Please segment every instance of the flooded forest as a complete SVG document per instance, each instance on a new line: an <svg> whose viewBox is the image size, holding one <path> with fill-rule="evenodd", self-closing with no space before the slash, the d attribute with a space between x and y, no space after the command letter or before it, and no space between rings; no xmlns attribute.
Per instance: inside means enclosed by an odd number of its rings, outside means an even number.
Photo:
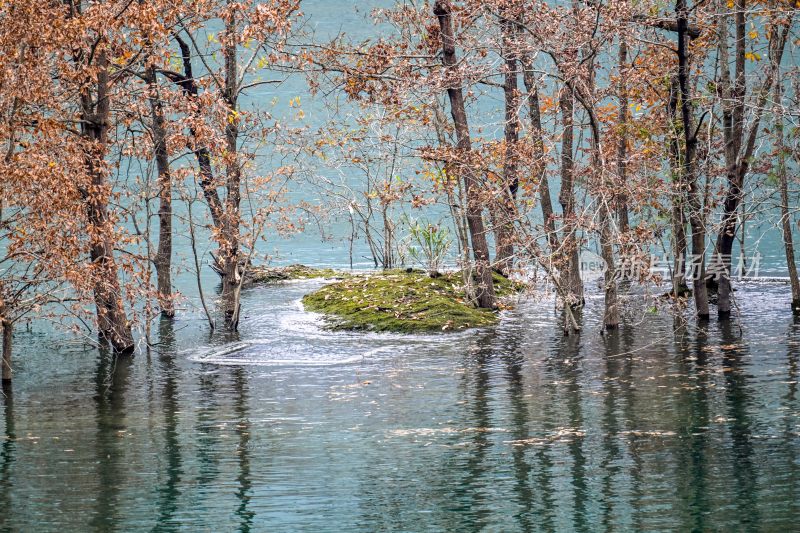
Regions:
<svg viewBox="0 0 800 533"><path fill-rule="evenodd" d="M186 0L0 0L0 314L2 385L0 400L0 531L686 531L793 530L800 519L800 289L794 244L800 226L800 4L795 0Z"/></svg>

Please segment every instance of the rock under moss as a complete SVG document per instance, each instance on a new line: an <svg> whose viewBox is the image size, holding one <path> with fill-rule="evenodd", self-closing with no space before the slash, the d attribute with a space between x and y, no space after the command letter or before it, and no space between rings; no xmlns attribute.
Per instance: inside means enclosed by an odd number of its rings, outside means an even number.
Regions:
<svg viewBox="0 0 800 533"><path fill-rule="evenodd" d="M498 320L498 311L474 308L465 298L462 275L458 273L447 273L433 279L423 272L390 271L379 274L354 276L326 286L303 297L305 309L325 314L331 329L348 330L363 330L404 333L455 331L495 324ZM500 297L509 296L521 290L521 285L495 273L494 280L496 293Z"/></svg>
<svg viewBox="0 0 800 533"><path fill-rule="evenodd" d="M350 275L330 268L320 268L310 267L300 264L295 264L282 267L277 267L255 266L249 269L247 273L246 284L261 283L272 283L291 280L321 278L332 279L344 279Z"/></svg>

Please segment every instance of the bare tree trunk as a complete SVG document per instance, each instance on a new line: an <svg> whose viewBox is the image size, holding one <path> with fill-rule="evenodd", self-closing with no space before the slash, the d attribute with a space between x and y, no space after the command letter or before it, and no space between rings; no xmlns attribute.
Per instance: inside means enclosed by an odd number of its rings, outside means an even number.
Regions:
<svg viewBox="0 0 800 533"><path fill-rule="evenodd" d="M85 191L87 206L90 238L90 257L95 270L94 294L97 311L100 339L109 342L115 352L126 353L133 351L134 343L130 325L125 314L118 276L118 271L113 254L113 242L111 242L108 212L108 196L110 192L103 161L107 144L110 113L108 60L106 51L102 49L98 52L96 63L98 71L96 84L97 90L97 101L92 102L88 89L81 95L82 113L82 134L94 144L93 150L86 154L88 171L91 178L91 191Z"/></svg>
<svg viewBox="0 0 800 533"><path fill-rule="evenodd" d="M450 183L448 178L445 186L450 212L453 218L458 242L458 256L460 261L464 266L461 271L465 289L465 295L469 301L477 300L472 273L467 266L469 262L470 249L468 225L464 207L467 203L464 197L463 182L457 179ZM443 147L449 144L443 130L447 120L442 107L437 103L433 108L435 129L439 144ZM457 176L456 172L452 170L452 164L445 164L444 171L445 176Z"/></svg>
<svg viewBox="0 0 800 533"><path fill-rule="evenodd" d="M600 189L599 200L600 242L601 256L605 264L604 277L604 328L607 330L619 328L620 319L617 284L617 270L615 265L613 229L609 205L615 196L607 191L612 190L613 180L608 180L601 142L601 127L592 103L585 93L578 92L572 84L568 82L568 87L573 91L573 95L577 98L588 115L592 134L592 154L591 161L596 184Z"/></svg>
<svg viewBox="0 0 800 533"><path fill-rule="evenodd" d="M495 227L496 242L496 268L506 276L513 266L514 246L514 221L516 217L516 199L519 185L518 166L519 119L518 114L518 87L517 56L515 50L515 40L516 26L512 20L504 18L501 22L505 75L503 88L504 92L505 117L504 128L505 151L503 167L503 181L501 190L499 216L503 219Z"/></svg>
<svg viewBox="0 0 800 533"><path fill-rule="evenodd" d="M744 122L745 74L744 70L745 54L745 23L744 0L734 0L735 14L735 81L732 87L728 62L727 23L727 16L723 16L720 22L719 48L722 77L721 81L723 101L723 130L725 145L726 174L728 182L721 228L718 236L713 259L717 285L717 304L719 318L726 318L730 315L731 299L730 271L732 248L735 238L738 207L741 198L744 174L740 178L738 157L741 151Z"/></svg>
<svg viewBox="0 0 800 533"><path fill-rule="evenodd" d="M467 219L478 279L478 287L476 293L478 306L482 308L493 308L495 298L488 248L481 210L480 201L476 194L476 182L474 172L466 162L459 161L459 171L462 175L467 203ZM442 39L442 59L449 84L458 84L447 88L457 140L457 147L462 157L469 157L471 153L471 142L460 79L453 79L457 63L455 48L455 40L451 15L451 6L449 0L436 0L433 11L439 22Z"/></svg>
<svg viewBox="0 0 800 533"><path fill-rule="evenodd" d="M10 382L12 379L12 359L13 337L13 322L4 316L1 322L3 332L2 343L2 382Z"/></svg>
<svg viewBox="0 0 800 533"><path fill-rule="evenodd" d="M238 71L236 37L236 10L229 1L230 15L226 20L225 36L223 49L225 76L224 98L229 110L225 131L226 151L226 186L227 192L222 224L220 255L222 269L222 302L226 327L232 331L237 331L240 305L239 299L241 271L239 261L239 231L241 190L241 171L238 159L238 121L237 110L238 88Z"/></svg>
<svg viewBox="0 0 800 533"><path fill-rule="evenodd" d="M166 317L173 317L175 313L172 297L171 274L172 240L172 187L166 136L166 124L154 67L148 67L145 76L149 90L148 96L151 108L152 125L151 126L157 172L157 182L159 193L159 236L158 247L154 262L157 278L158 297L162 315Z"/></svg>
<svg viewBox="0 0 800 533"><path fill-rule="evenodd" d="M673 296L681 297L689 293L686 280L686 255L687 251L686 228L686 218L684 206L685 190L681 165L681 156L678 135L679 126L678 109L680 98L680 92L678 78L674 75L671 79L670 94L667 110L671 131L669 146L669 158L671 171L673 178L673 193L671 198L672 206L671 215L673 263L672 278Z"/></svg>
<svg viewBox="0 0 800 533"><path fill-rule="evenodd" d="M680 188L675 194L674 202L672 208L672 227L673 249L673 274L672 278L673 296L680 297L688 296L689 292L686 279L687 244L686 231L686 217L683 206L682 201L684 193Z"/></svg>
<svg viewBox="0 0 800 533"><path fill-rule="evenodd" d="M215 183L210 153L206 146L195 146L194 154L198 162L201 189L208 205L214 226L221 231L222 223L223 207ZM191 50L188 44L175 33L174 37L180 48L183 67L183 74L177 74L173 72L164 72L164 74L181 87L185 95L192 101L196 101L199 95L197 84L194 78L191 60ZM196 139L196 134L194 128L190 128L191 135Z"/></svg>
<svg viewBox="0 0 800 533"><path fill-rule="evenodd" d="M559 251L559 238L556 230L554 213L546 167L546 160L542 130L541 113L537 86L534 77L532 59L528 54L524 54L521 59L523 70L523 81L526 88L529 112L530 128L534 149L534 156L536 160L534 174L539 180L539 196L544 226L551 256Z"/></svg>
<svg viewBox="0 0 800 533"><path fill-rule="evenodd" d="M533 174L539 181L539 196L543 220L544 229L546 233L549 254L534 253L553 282L558 296L565 302L564 309L565 318L564 325L564 333L568 335L573 332L579 332L581 328L576 319L571 305L566 304L570 299L561 284L561 273L559 269L563 269L563 253L560 246L546 168L546 158L542 132L541 112L537 86L534 78L533 61L529 54L523 53L520 58L523 71L523 81L526 89L529 114L531 136L534 148L534 167ZM545 261L545 257L549 257L549 261Z"/></svg>
<svg viewBox="0 0 800 533"><path fill-rule="evenodd" d="M566 257L565 274L563 278L563 287L569 299L567 303L573 307L580 307L584 305L583 286L580 276L580 248L577 239L574 182L574 96L570 88L565 87L560 97L559 104L562 116L563 126L561 153L561 188L559 194L559 201L562 207L563 228L563 247Z"/></svg>
<svg viewBox="0 0 800 533"><path fill-rule="evenodd" d="M792 294L791 308L794 315L800 315L800 284L795 257L789 205L788 179L784 135L784 124L783 111L779 109L775 118L776 142L776 149L778 161L776 170L778 178L781 198L781 220L783 239ZM782 108L783 96L783 90L779 68L776 77L774 92L776 105Z"/></svg>
<svg viewBox="0 0 800 533"><path fill-rule="evenodd" d="M772 21L769 39L769 65L766 76L759 90L753 118L749 131L745 134L745 110L746 80L745 76L746 42L745 0L735 0L735 17L734 80L731 84L727 46L728 36L727 17L723 16L719 24L719 47L723 104L723 131L725 143L726 174L728 186L725 197L722 224L715 247L715 272L718 276L718 314L720 319L728 319L731 309L731 285L730 278L733 244L736 237L738 210L742 200L744 181L748 172L762 115L775 78L778 73L791 25L791 16L786 20Z"/></svg>
<svg viewBox="0 0 800 533"><path fill-rule="evenodd" d="M629 228L629 218L627 200L627 156L629 109L626 79L627 72L628 54L627 44L625 40L620 38L618 58L620 79L618 90L619 105L618 118L621 131L617 147L617 162L618 186L619 190L616 208L620 232L624 234Z"/></svg>
<svg viewBox="0 0 800 533"><path fill-rule="evenodd" d="M780 183L781 195L781 211L783 238L790 281L792 294L792 300L791 307L794 314L800 314L800 280L798 280L798 275L794 252L793 238L791 226L789 207L788 184L786 168L785 155L781 155L778 170L778 175ZM778 145L779 150L784 149L782 140ZM780 131L781 138L784 134Z"/></svg>
<svg viewBox="0 0 800 533"><path fill-rule="evenodd" d="M606 200L601 198L601 202L599 214L601 227L600 240L601 254L606 266L604 273L604 326L607 330L619 328L620 318L618 298L616 270L615 265L613 235L611 225L611 220Z"/></svg>
<svg viewBox="0 0 800 533"><path fill-rule="evenodd" d="M215 324L206 302L201 280L201 270L197 250L197 242L194 230L194 224L192 214L192 207L193 199L189 199L187 203L188 221L191 247L195 268L195 277L200 301L212 333L215 329Z"/></svg>
<svg viewBox="0 0 800 533"><path fill-rule="evenodd" d="M678 41L678 79L682 125L682 131L684 139L684 155L681 167L682 180L688 188L689 217L692 234L692 256L693 288L697 317L702 320L707 320L709 316L708 296L705 280L705 224L697 173L696 150L697 141L689 85L689 54L688 45L689 35L688 12L686 0L677 0L676 5Z"/></svg>

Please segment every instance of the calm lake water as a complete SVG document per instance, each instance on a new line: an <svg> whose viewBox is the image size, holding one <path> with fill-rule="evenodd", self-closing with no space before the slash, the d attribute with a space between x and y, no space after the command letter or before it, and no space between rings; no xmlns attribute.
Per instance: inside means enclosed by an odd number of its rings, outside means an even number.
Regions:
<svg viewBox="0 0 800 533"><path fill-rule="evenodd" d="M523 303L495 328L471 333L425 337L332 333L321 330L316 316L302 312L298 299L321 282L311 281L249 290L245 298L248 314L238 339L209 339L200 318L163 323L158 347L123 360L33 333L17 335L28 356L19 360L12 394L5 396L0 425L0 515L6 530L206 530L211 531L378 530L597 531L620 530L793 530L800 515L800 326L787 310L784 285L745 286L738 292L745 325L709 323L708 328L682 327L667 315L652 316L605 339L599 334L600 296L589 298L582 337L563 338L549 301Z"/></svg>

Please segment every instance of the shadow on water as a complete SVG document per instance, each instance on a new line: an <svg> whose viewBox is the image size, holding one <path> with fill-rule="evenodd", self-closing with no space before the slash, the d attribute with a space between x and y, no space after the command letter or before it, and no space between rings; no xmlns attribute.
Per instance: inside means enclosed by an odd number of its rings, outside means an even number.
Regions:
<svg viewBox="0 0 800 533"><path fill-rule="evenodd" d="M157 506L159 514L154 531L176 531L180 525L174 521L178 506L178 500L181 494L181 481L183 473L179 430L180 410L178 397L179 377L179 369L175 362L176 343L173 320L161 317L159 325L159 344L156 348L159 378L162 383L162 398L161 403L163 411L164 433L164 449L163 456L166 460L165 479L157 488Z"/></svg>
<svg viewBox="0 0 800 533"><path fill-rule="evenodd" d="M236 514L239 519L239 531L247 533L251 530L256 513L249 508L252 495L252 486L250 466L250 446L251 424L249 418L248 400L249 394L249 384L245 369L237 366L233 371L233 386L235 395L234 404L234 411L236 415L236 432L239 438L238 446L236 450L238 461L237 489L236 494L239 504L236 510Z"/></svg>
<svg viewBox="0 0 800 533"><path fill-rule="evenodd" d="M800 377L799 367L800 359L800 316L794 316L791 324L787 333L787 380L788 386L785 398L787 411L795 406L796 408L798 383L798 377Z"/></svg>
<svg viewBox="0 0 800 533"><path fill-rule="evenodd" d="M511 437L516 441L524 441L530 437L529 425L530 417L524 373L525 369L525 355L521 349L522 340L520 330L509 331L502 353L508 385L508 395L510 408ZM533 467L526 458L526 451L524 446L512 446L512 452L515 482L514 491L519 509L514 513L514 517L518 523L521 530L526 532L533 531L536 521L533 508L534 494L530 478Z"/></svg>
<svg viewBox="0 0 800 533"><path fill-rule="evenodd" d="M203 367L203 371L198 374L196 417L195 428L197 455L197 484L200 491L213 491L213 484L220 472L219 461L217 454L221 440L219 434L220 407L218 397L221 367Z"/></svg>
<svg viewBox="0 0 800 533"><path fill-rule="evenodd" d="M491 427L492 410L489 404L490 396L490 371L488 366L491 362L493 355L491 348L492 333L478 338L477 345L468 354L466 365L467 371L463 375L460 387L467 401L466 426L474 428L468 454L464 466L464 477L454 490L455 499L458 503L454 510L464 522L460 523L458 529L478 530L487 526L491 516L491 506L486 497L486 488L489 481L486 477L488 468L487 455L491 444L486 430Z"/></svg>
<svg viewBox="0 0 800 533"><path fill-rule="evenodd" d="M12 478L16 441L14 417L13 394L11 381L2 381L2 388L4 415L4 426L3 442L0 448L0 515L5 520L10 517L13 506L11 498L13 482ZM13 531L6 521L0 528L3 531Z"/></svg>
<svg viewBox="0 0 800 533"><path fill-rule="evenodd" d="M678 322L673 331L673 341L675 346L678 372L683 381L678 393L677 404L678 435L686 444L677 450L677 480L676 492L683 505L682 511L689 515L682 519L689 522L685 524L685 530L696 531L704 531L711 525L706 522L709 507L708 465L707 449L709 445L709 396L710 376L713 371L712 364L709 360L707 325L698 326L693 333L685 323Z"/></svg>
<svg viewBox="0 0 800 533"><path fill-rule="evenodd" d="M557 501L554 470L555 466L549 446L535 446L531 454L533 481L536 488L535 513L539 527L547 531L554 531L556 527L556 519ZM551 379L546 379L537 386L536 394L540 396L538 403L539 413L539 437L547 437L556 431L558 426L556 422L558 414L558 385ZM559 358L558 351L562 357L567 346L575 347L578 335L563 337L563 322L566 318L562 315L559 322L554 326L550 345L538 346L545 352L542 356L548 376L552 371L554 358ZM580 320L582 315L578 314L576 318ZM522 446L521 450L526 450L527 446Z"/></svg>
<svg viewBox="0 0 800 533"><path fill-rule="evenodd" d="M727 407L728 430L733 444L731 452L732 456L729 464L733 465L733 472L736 483L736 505L741 522L748 530L755 530L762 521L758 504L757 468L753 461L755 456L750 411L753 401L752 392L748 384L749 378L746 360L749 358L749 346L745 344L741 333L732 320L725 320L719 322L720 334L720 349L722 353L722 368L725 378L725 392Z"/></svg>
<svg viewBox="0 0 800 533"><path fill-rule="evenodd" d="M581 368L582 361L581 336L578 332L567 336L563 334L566 317L562 314L553 328L550 343L544 347L546 354L544 360L545 381L540 388L543 397L540 401L543 437L554 442L536 447L536 458L539 468L536 477L537 485L542 493L541 511L543 529L553 531L566 526L560 522L559 513L571 502L573 523L571 527L580 529L586 527L585 512L585 478L584 473L585 461L582 446L583 421L581 403ZM569 480L570 494L563 494L554 482L564 464L569 464ZM583 327L582 313L576 313L575 317ZM570 498L569 503L560 498Z"/></svg>
<svg viewBox="0 0 800 533"><path fill-rule="evenodd" d="M800 436L800 425L797 420L800 405L798 405L798 381L800 377L800 316L795 315L788 331L787 346L787 389L782 407L783 413L783 440L786 444L783 452L788 459L788 463L784 476L786 486L788 506L787 513L789 517L800 517L800 461L796 460L798 450L790 444L796 442Z"/></svg>
<svg viewBox="0 0 800 533"><path fill-rule="evenodd" d="M573 511L573 528L577 531L585 531L588 527L586 511L587 490L586 479L586 458L583 447L584 433L584 419L582 403L582 388L581 384L583 355L580 342L580 334L555 337L553 354L548 359L548 365L551 370L565 386L564 390L567 413L567 421L566 434L568 453L571 460L571 469L570 474L571 480Z"/></svg>
<svg viewBox="0 0 800 533"><path fill-rule="evenodd" d="M476 530L488 527L500 514L512 518L516 529L523 531L554 531L564 526L565 507L572 504L570 529L585 530L592 526L588 516L587 457L584 448L584 428L581 337L577 335L564 336L560 325L554 324L550 343L531 337L529 330L514 327L481 338L468 357L461 385L467 410L467 425L474 428L464 471L466 475L458 485L457 500L465 504L460 508L461 529ZM510 502L504 501L500 512L497 502L486 496L503 490L493 471L498 460L505 463L506 451L494 449L498 445L491 438L498 418L506 421L503 438L511 456ZM556 479L564 475L563 464L568 464L569 494L562 493ZM544 364L546 379L541 382L529 381L537 375L540 362Z"/></svg>
<svg viewBox="0 0 800 533"><path fill-rule="evenodd" d="M749 349L734 321L719 321L716 327L710 324L691 328L680 323L674 330L674 341L680 385L676 394L679 435L686 444L677 450L677 493L682 503L686 530L703 531L718 525L720 519L732 521L748 531L761 521L758 502L757 471L750 413L752 394L748 382ZM714 418L712 404L717 400L724 401L724 416ZM723 428L727 428L731 446L720 446L718 442ZM715 516L726 505L736 508L737 513ZM730 469L731 477L720 471L720 463ZM717 383L716 378L722 374L722 383Z"/></svg>
<svg viewBox="0 0 800 533"><path fill-rule="evenodd" d="M133 361L132 356L116 356L106 348L100 348L97 362L95 399L96 405L96 430L95 445L97 460L97 477L98 487L94 513L90 522L91 529L97 531L113 530L118 522L120 511L127 503L119 501L122 488L129 484L125 477L132 473L126 460L127 434L125 396Z"/></svg>
<svg viewBox="0 0 800 533"><path fill-rule="evenodd" d="M632 508L626 500L628 496L635 496L641 481L641 463L639 455L636 451L636 437L627 440L619 433L637 427L634 408L634 385L633 381L634 355L634 337L633 328L624 323L622 328L607 333L604 339L605 344L603 386L604 399L602 406L603 449L604 457L600 465L603 473L602 484L602 525L605 530L611 531L622 527L640 529L634 515L632 524L624 521L624 513ZM627 489L626 472L631 466L628 457L634 458L630 474L633 487L631 495L623 493Z"/></svg>

